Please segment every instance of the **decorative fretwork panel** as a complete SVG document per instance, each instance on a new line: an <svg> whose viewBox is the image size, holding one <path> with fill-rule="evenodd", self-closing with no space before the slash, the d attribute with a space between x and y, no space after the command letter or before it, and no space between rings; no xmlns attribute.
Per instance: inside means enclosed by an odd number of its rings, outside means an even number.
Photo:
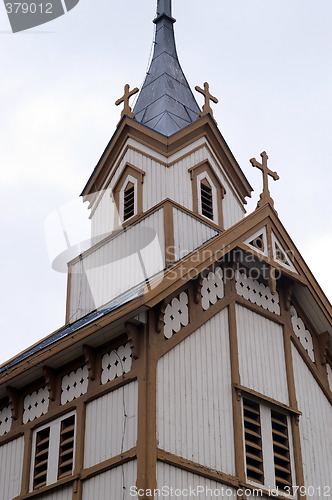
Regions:
<svg viewBox="0 0 332 500"><path fill-rule="evenodd" d="M78 369L63 377L62 382L61 404L65 404L79 397L87 392L88 386L88 379L89 377L88 368L86 365Z"/></svg>
<svg viewBox="0 0 332 500"><path fill-rule="evenodd" d="M168 339L172 337L174 333L176 333L180 331L182 327L188 325L189 319L188 296L186 292L182 292L178 298L174 298L166 307L164 317L164 336Z"/></svg>
<svg viewBox="0 0 332 500"><path fill-rule="evenodd" d="M31 394L26 396L24 400L23 423L25 424L47 413L49 406L49 390L45 387L35 391Z"/></svg>
<svg viewBox="0 0 332 500"><path fill-rule="evenodd" d="M280 314L279 295L278 293L272 294L269 287L253 279L242 272L236 270L236 289L238 294L248 300L262 307L267 310L276 314Z"/></svg>
<svg viewBox="0 0 332 500"><path fill-rule="evenodd" d="M295 334L298 338L313 362L315 361L313 342L311 333L307 330L302 320L299 316L294 306L291 306L291 318L292 322L293 330Z"/></svg>
<svg viewBox="0 0 332 500"><path fill-rule="evenodd" d="M0 410L0 436L1 436L9 432L11 428L12 420L12 415L10 406L9 406Z"/></svg>
<svg viewBox="0 0 332 500"><path fill-rule="evenodd" d="M257 231L244 241L244 244L248 246L250 248L262 255L267 256L268 256L268 252L267 235L266 228L264 225L264 227Z"/></svg>
<svg viewBox="0 0 332 500"><path fill-rule="evenodd" d="M117 378L122 376L130 371L132 367L132 350L129 342L124 345L120 346L117 350L114 350L109 353L105 354L102 359L102 364L101 383L104 384Z"/></svg>
<svg viewBox="0 0 332 500"><path fill-rule="evenodd" d="M273 232L272 233L271 235L272 239L273 257L276 262L291 271L297 273L296 269L293 264L292 262L293 254L290 250L286 250L283 246L279 241Z"/></svg>
<svg viewBox="0 0 332 500"><path fill-rule="evenodd" d="M223 271L219 266L214 272L210 272L207 277L203 279L202 284L201 294L202 300L202 306L205 311L212 305L216 303L218 299L221 299L224 295Z"/></svg>

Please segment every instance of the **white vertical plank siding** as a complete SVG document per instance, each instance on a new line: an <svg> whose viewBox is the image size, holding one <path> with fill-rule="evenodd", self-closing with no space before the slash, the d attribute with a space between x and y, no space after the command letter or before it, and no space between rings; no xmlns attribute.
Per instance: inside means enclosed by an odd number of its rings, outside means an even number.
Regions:
<svg viewBox="0 0 332 500"><path fill-rule="evenodd" d="M306 487L312 486L317 488L326 486L330 488L328 495L332 495L332 411L331 405L318 385L296 348L292 345L292 352L296 393L299 409L303 413L300 417L300 431L302 454L304 473L304 478ZM320 496L316 488L314 498L323 498L323 491Z"/></svg>
<svg viewBox="0 0 332 500"><path fill-rule="evenodd" d="M219 233L207 225L199 221L195 218L176 208L173 208L174 236L175 258L177 260L186 255L203 244L205 242L217 234Z"/></svg>
<svg viewBox="0 0 332 500"><path fill-rule="evenodd" d="M131 492L131 488L136 487L137 475L137 461L133 460L121 466L108 471L92 478L84 482L83 487L83 500L130 500L131 498L135 498Z"/></svg>
<svg viewBox="0 0 332 500"><path fill-rule="evenodd" d="M237 199L233 192L229 187L227 192L227 184L226 187L226 193L222 203L223 211L223 218L224 226L225 230L231 227L238 222L244 218L245 212L243 205Z"/></svg>
<svg viewBox="0 0 332 500"><path fill-rule="evenodd" d="M104 192L92 217L93 236L109 232L113 225L112 215L113 211L110 195L121 174L126 163L130 163L145 172L143 187L143 211L145 212L168 197L188 209L193 210L192 193L192 183L188 169L205 161L209 161L221 183L226 188L226 194L223 203L224 224L226 229L230 227L244 217L245 212L243 204L233 191L230 181L224 172L222 167L211 153L208 147L203 147L181 159L186 154L198 147L206 144L206 140L201 138L177 153L168 159L145 146L132 139L126 142L143 153L129 149L126 153L118 167L108 187ZM167 161L174 164L168 167L161 163Z"/></svg>
<svg viewBox="0 0 332 500"><path fill-rule="evenodd" d="M234 468L234 453L231 384L230 357L227 310L224 309L159 360L157 371L157 435L160 448L172 453L209 467L231 474L235 473Z"/></svg>
<svg viewBox="0 0 332 500"><path fill-rule="evenodd" d="M100 200L97 206L91 219L91 236L96 239L101 240L103 236L106 237L106 235L110 234L114 227L115 215L115 206L112 200L112 194L110 189L102 191Z"/></svg>
<svg viewBox="0 0 332 500"><path fill-rule="evenodd" d="M85 468L90 467L115 456L135 446L137 438L137 411L138 389L137 380L108 394L89 403L86 409L86 426L85 439L84 462ZM121 450L123 436L124 434L123 446L123 450ZM127 418L123 417L126 412Z"/></svg>
<svg viewBox="0 0 332 500"><path fill-rule="evenodd" d="M47 493L33 497L37 500L72 500L72 496L73 492L72 486L68 486L70 487L66 487L59 489L58 489L52 492Z"/></svg>
<svg viewBox="0 0 332 500"><path fill-rule="evenodd" d="M71 285L70 316L73 322L89 312L105 304L109 301L162 270L165 264L163 208L161 208L145 219L100 246L95 250L88 253L83 257L83 261L79 260L73 264L71 270L72 274Z"/></svg>
<svg viewBox="0 0 332 500"><path fill-rule="evenodd" d="M225 498L238 499L237 490L229 486L224 485L220 483L203 477L163 463L158 461L157 466L157 488L161 490L161 495L157 494L155 498L159 499L167 497L170 498L180 498L181 500L185 498L197 498L198 500L202 500L220 498ZM171 487L173 490L173 495L169 494L169 497L167 492L171 492ZM191 494L189 494L191 488Z"/></svg>
<svg viewBox="0 0 332 500"><path fill-rule="evenodd" d="M274 399L285 404L289 403L284 350L284 345L282 327L274 322L242 306L236 305L239 354L240 374L242 385Z"/></svg>
<svg viewBox="0 0 332 500"><path fill-rule="evenodd" d="M24 442L24 438L20 437L0 447L0 496L1 500L10 500L19 495L21 488L22 471L23 463Z"/></svg>

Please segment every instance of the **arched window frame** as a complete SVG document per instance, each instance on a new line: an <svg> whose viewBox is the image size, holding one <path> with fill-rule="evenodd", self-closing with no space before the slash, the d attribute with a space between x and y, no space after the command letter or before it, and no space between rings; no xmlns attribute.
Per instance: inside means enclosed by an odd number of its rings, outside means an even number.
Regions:
<svg viewBox="0 0 332 500"><path fill-rule="evenodd" d="M127 163L123 169L117 181L112 190L112 196L116 206L115 221L115 227L122 225L126 225L130 223L143 212L143 185L145 172L131 164ZM124 221L124 194L129 181L134 185L134 215Z"/></svg>
<svg viewBox="0 0 332 500"><path fill-rule="evenodd" d="M190 173L192 184L193 212L206 221L218 226L218 228L224 230L223 219L222 201L226 193L226 191L211 165L209 161L205 160L191 168L187 171ZM205 178L211 187L212 193L213 219L203 215L201 195L201 183Z"/></svg>
<svg viewBox="0 0 332 500"><path fill-rule="evenodd" d="M217 190L213 182L206 171L197 176L197 182L198 204L198 213L203 217L218 224L218 213L217 194ZM206 180L211 188L212 194L212 205L213 217L211 218L203 214L201 186L203 180Z"/></svg>
<svg viewBox="0 0 332 500"><path fill-rule="evenodd" d="M119 216L121 221L126 222L136 215L137 215L138 195L138 191L137 187L138 183L137 178L133 177L132 175L128 175L126 178L120 191L119 208ZM129 183L133 184L134 188L134 214L125 220L124 206L125 202L125 192Z"/></svg>

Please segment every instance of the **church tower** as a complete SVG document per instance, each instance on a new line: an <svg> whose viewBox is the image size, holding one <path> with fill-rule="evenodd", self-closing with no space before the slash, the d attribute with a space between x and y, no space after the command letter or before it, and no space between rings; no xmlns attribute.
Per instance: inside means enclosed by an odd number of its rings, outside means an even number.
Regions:
<svg viewBox="0 0 332 500"><path fill-rule="evenodd" d="M0 500L97 500L141 498L251 498L329 498L332 494L332 313L330 304L279 219L268 185L279 176L270 169L266 151L250 162L263 173L263 190L256 209L246 216L245 205L253 190L225 141L214 118L212 106L218 102L207 83L194 89L205 98L201 110L182 70L176 51L171 0L158 0L154 54L142 89L124 87L124 95L115 102L123 108L116 130L82 192L83 201L89 204L92 237L88 249L69 260L66 325L0 367ZM131 98L139 94L132 110Z"/></svg>

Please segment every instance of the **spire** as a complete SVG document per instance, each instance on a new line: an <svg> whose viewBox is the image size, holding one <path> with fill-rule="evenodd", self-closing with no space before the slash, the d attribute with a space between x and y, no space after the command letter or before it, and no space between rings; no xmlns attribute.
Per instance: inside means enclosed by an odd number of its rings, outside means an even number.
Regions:
<svg viewBox="0 0 332 500"><path fill-rule="evenodd" d="M170 136L195 121L198 117L200 110L182 70L177 55L173 25L176 21L172 16L172 9L171 0L158 0L157 9L157 15L154 21L156 28L154 54L144 83L133 111L138 121L145 125L166 136Z"/></svg>
<svg viewBox="0 0 332 500"><path fill-rule="evenodd" d="M157 17L163 14L171 18L172 16L172 9L171 0L157 0Z"/></svg>

